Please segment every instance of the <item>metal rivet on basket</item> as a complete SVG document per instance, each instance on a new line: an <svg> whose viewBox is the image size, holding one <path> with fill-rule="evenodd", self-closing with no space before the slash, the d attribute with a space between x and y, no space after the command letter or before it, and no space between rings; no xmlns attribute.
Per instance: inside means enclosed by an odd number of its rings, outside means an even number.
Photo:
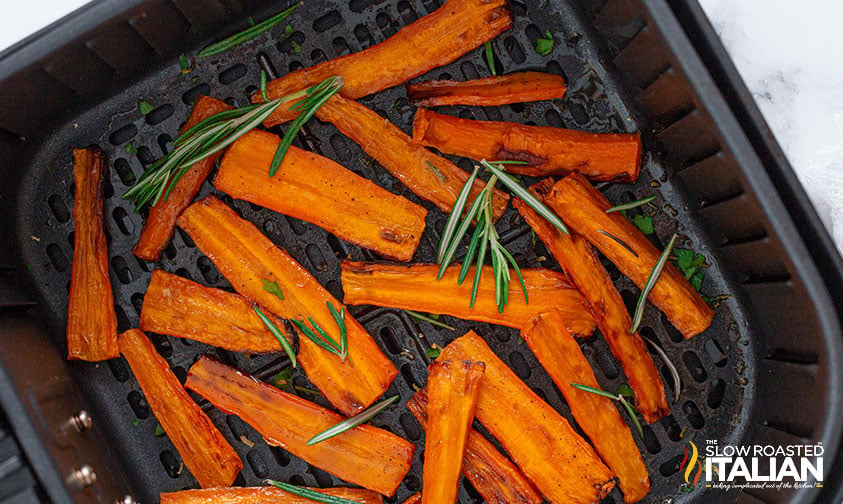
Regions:
<svg viewBox="0 0 843 504"><path fill-rule="evenodd" d="M80 410L80 411L72 415L69 421L72 426L77 432L82 433L87 431L92 428L93 422L91 415L85 410Z"/></svg>
<svg viewBox="0 0 843 504"><path fill-rule="evenodd" d="M115 504L137 504L137 502L133 496L129 495L125 495L125 496L115 501Z"/></svg>
<svg viewBox="0 0 843 504"><path fill-rule="evenodd" d="M68 484L72 485L80 489L86 488L96 483L97 477L95 471L87 464L73 470L67 479Z"/></svg>

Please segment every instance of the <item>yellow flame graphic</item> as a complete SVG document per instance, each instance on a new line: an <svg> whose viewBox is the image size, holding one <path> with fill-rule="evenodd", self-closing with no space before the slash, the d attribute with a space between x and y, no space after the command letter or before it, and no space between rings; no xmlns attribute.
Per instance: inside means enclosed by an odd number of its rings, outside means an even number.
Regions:
<svg viewBox="0 0 843 504"><path fill-rule="evenodd" d="M692 450L691 457L686 466L684 474L684 478L686 483L690 484L690 477L693 471L697 464L698 458L698 451L697 447L694 443L689 441Z"/></svg>

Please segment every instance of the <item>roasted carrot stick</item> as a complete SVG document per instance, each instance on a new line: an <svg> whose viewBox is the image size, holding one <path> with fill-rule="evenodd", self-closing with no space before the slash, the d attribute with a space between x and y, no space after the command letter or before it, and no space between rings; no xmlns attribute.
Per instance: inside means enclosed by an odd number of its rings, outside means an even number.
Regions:
<svg viewBox="0 0 843 504"><path fill-rule="evenodd" d="M499 76L493 76L461 82L448 80L430 81L407 85L407 96L411 104L420 107L430 107L452 105L495 106L507 104L561 98L567 88L562 77L552 74L528 71Z"/></svg>
<svg viewBox="0 0 843 504"><path fill-rule="evenodd" d="M484 266L474 307L470 308L472 281L475 266L471 267L466 280L458 286L459 265L449 266L441 280L437 280L439 265L425 264L414 264L410 265L343 261L341 279L347 304L356 305L367 304L449 315L464 319L492 323L517 328L523 327L534 315L556 307L564 312L571 332L585 337L593 332L595 325L594 320L582 304L580 295L561 274L546 269L534 268L521 268L528 295L526 304L520 284L516 279L510 283L509 303L501 314L498 309L494 296L495 284L492 267ZM512 279L518 278L513 270Z"/></svg>
<svg viewBox="0 0 843 504"><path fill-rule="evenodd" d="M518 378L492 351L483 339L472 331L456 339L443 350L438 359L447 360L472 360L486 363L486 369L475 414L477 418L502 445L522 471L550 503L597 503L615 486L613 475L586 441L578 435L565 419Z"/></svg>
<svg viewBox="0 0 843 504"><path fill-rule="evenodd" d="M564 320L556 310L537 315L520 333L562 393L571 409L573 416L590 440L597 452L618 478L625 502L631 503L639 501L649 492L650 486L648 473L630 429L621 416L613 400L571 387L572 383L600 388L590 365L582 353L578 344L564 327Z"/></svg>
<svg viewBox="0 0 843 504"><path fill-rule="evenodd" d="M338 130L359 144L367 154L375 159L418 196L432 202L445 212L450 211L469 175L450 161L433 153L417 143L400 129L370 109L354 101L335 95L318 110L316 115L320 120L333 123ZM500 217L507 205L508 194L495 189L493 201L493 214L495 219ZM466 209L486 183L476 179Z"/></svg>
<svg viewBox="0 0 843 504"><path fill-rule="evenodd" d="M100 361L118 357L117 324L108 266L108 254L103 219L103 196L102 187L104 171L103 154L100 149L73 149L75 193L73 211L74 231L74 247L66 333L69 359L78 359L90 361Z"/></svg>
<svg viewBox="0 0 843 504"><path fill-rule="evenodd" d="M579 174L572 174L556 183L545 201L563 220L595 246L640 288L644 286L661 253L631 222L618 212L604 213L611 205L604 196ZM667 317L670 321L687 339L707 329L715 313L676 268L668 262L663 269L655 286L648 297ZM622 241L633 250L634 254L604 232Z"/></svg>
<svg viewBox="0 0 843 504"><path fill-rule="evenodd" d="M517 467L480 433L470 427L468 433L462 463L462 472L488 504L540 504L543 499ZM423 389L415 394L407 401L406 405L425 430L427 423L427 390Z"/></svg>
<svg viewBox="0 0 843 504"><path fill-rule="evenodd" d="M251 301L266 307L281 318L307 321L309 316L336 341L340 341L339 329L327 306L329 302L339 311L342 305L285 251L277 247L252 224L240 217L217 198L210 196L197 202L184 211L177 224L187 231L199 249L209 257L238 293ZM374 402L388 387L397 374L397 369L383 354L371 336L350 314L345 314L349 357L343 363L339 357L325 350L307 338L300 338L298 358L311 381L338 410L347 415L353 415ZM265 289L264 280L278 283L284 298L280 298Z"/></svg>
<svg viewBox="0 0 843 504"><path fill-rule="evenodd" d="M448 0L441 8L405 27L383 42L356 53L346 55L306 68L294 71L270 82L267 86L269 98L274 99L307 88L335 75L343 77L345 83L340 93L351 99L360 98L399 84L439 66L449 63L511 27L511 19L504 0ZM291 119L296 116L289 111L290 105L282 104L264 124L270 126ZM262 101L257 92L253 97L253 102Z"/></svg>
<svg viewBox="0 0 843 504"><path fill-rule="evenodd" d="M160 201L151 207L150 211L141 231L139 240L133 250L134 254L141 259L154 262L159 260L161 253L172 237L178 216L189 206L220 156L222 152L218 152L192 165L177 182L166 200ZM197 99L188 120L180 130L180 135L203 120L220 112L231 109L230 105L216 98L200 95Z"/></svg>
<svg viewBox="0 0 843 504"><path fill-rule="evenodd" d="M384 256L401 261L411 261L425 227L426 209L402 197L395 195L327 158L290 146L278 171L272 178L268 178L268 170L281 139L270 133L253 130L240 138L230 146L221 164L214 182L216 187L230 195L318 225L342 239L373 250Z"/></svg>
<svg viewBox="0 0 843 504"><path fill-rule="evenodd" d="M513 204L557 260L569 279L581 293L586 307L592 315L615 357L621 364L635 395L635 404L647 422L651 423L670 413L662 380L657 368L642 339L637 332L632 332L632 320L622 298L592 247L585 238L574 232L567 234L561 232L520 199ZM529 189L540 198L544 198L554 185L552 179L546 179Z"/></svg>
<svg viewBox="0 0 843 504"><path fill-rule="evenodd" d="M141 330L195 340L214 346L237 352L252 353L279 352L283 350L279 342L269 331L254 311L253 304L240 295L205 286L156 268L152 273L152 277L144 298L140 318ZM264 309L266 315L274 321L279 328L284 327L283 322Z"/></svg>
<svg viewBox="0 0 843 504"><path fill-rule="evenodd" d="M422 498L421 493L417 492L411 496L406 500L405 500L403 504L420 504Z"/></svg>
<svg viewBox="0 0 843 504"><path fill-rule="evenodd" d="M216 361L203 357L190 368L185 386L200 394L222 411L238 416L257 430L268 444L281 447L300 458L344 480L390 497L409 470L414 450L413 444L387 431L368 425L361 425L327 440L308 446L308 439L343 420L342 416L320 406L266 384Z"/></svg>
<svg viewBox="0 0 843 504"><path fill-rule="evenodd" d="M422 504L452 504L457 501L459 477L461 471L468 433L473 422L478 395L485 368L484 363L463 360L453 361L443 361L437 360L430 364L427 389L429 397L427 412L426 443L423 471L423 489Z"/></svg>
<svg viewBox="0 0 843 504"><path fill-rule="evenodd" d="M163 429L175 446L185 465L203 488L230 486L242 468L242 463L235 451L198 405L193 401L170 368L166 360L159 355L151 341L138 329L130 329L119 336L119 348L132 370L150 408Z"/></svg>
<svg viewBox="0 0 843 504"><path fill-rule="evenodd" d="M592 180L632 182L636 180L640 172L641 146L640 133L628 134L592 133L561 128L523 125L511 122L470 120L441 114L425 109L418 109L415 116L413 130L413 139L420 144L435 148L444 153L468 157L474 159L526 161L529 165L512 165L507 167L508 172L533 176L561 175L570 172L580 173Z"/></svg>
<svg viewBox="0 0 843 504"><path fill-rule="evenodd" d="M160 504L313 504L314 501L288 493L278 488L270 487L229 487L230 488L194 489L160 494ZM332 496L338 497L365 504L383 504L382 496L369 490L337 487L339 488L308 488L311 490Z"/></svg>

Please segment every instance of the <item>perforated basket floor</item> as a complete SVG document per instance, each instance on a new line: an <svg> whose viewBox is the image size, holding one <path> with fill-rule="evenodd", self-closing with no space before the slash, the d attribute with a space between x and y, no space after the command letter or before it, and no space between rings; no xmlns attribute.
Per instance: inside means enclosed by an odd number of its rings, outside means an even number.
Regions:
<svg viewBox="0 0 843 504"><path fill-rule="evenodd" d="M138 260L131 253L144 218L120 197L145 167L168 150L196 95L209 94L237 106L245 105L259 78L261 60L280 74L371 46L394 34L400 27L438 8L440 0L406 1L308 1L291 17L292 36L280 28L219 56L198 61L192 72L183 75L177 61L170 61L135 86L89 110L64 126L35 156L18 204L32 217L22 224L19 244L47 307L48 320L58 345L62 346L73 243L71 148L96 143L105 149L109 162L105 209L111 272L120 331L136 325L151 270L158 267L213 287L230 288L225 279L180 229L157 265ZM679 369L683 384L680 402L672 405L672 415L646 428L643 441L637 438L654 486L646 501L704 502L705 490L683 493L679 467L687 440L737 440L743 437L754 388L743 373L753 365L745 325L734 299L720 304L712 325L705 333L686 342L654 307L647 308L641 333L659 342ZM513 2L514 27L493 42L500 70L539 69L564 76L569 88L563 100L493 108L447 107L443 112L464 117L576 128L597 132L638 131L638 127L601 61L600 45L591 39L590 30L566 2ZM95 409L96 420L117 447L131 484L141 502L156 502L158 492L196 487L195 479L184 468L169 439L154 436L156 423L124 359L98 364L73 363L73 369ZM387 393L400 393L403 403L426 378L424 350L432 342L444 345L469 329L475 329L519 376L568 419L572 418L563 398L514 329L444 318L457 329L453 332L418 323L399 310L355 306L349 311L366 327L401 372ZM222 195L222 199L305 266L335 297L342 298L339 270L340 259L378 260L371 252L346 244L316 226ZM617 204L657 193L655 204L630 212L651 214L655 224L654 242L660 249L673 231L680 233L679 247L696 249L712 262L712 246L690 220L684 195L674 186L656 155L647 153L643 172L637 184L599 186ZM343 483L277 448L266 446L257 432L236 417L224 415L198 396L194 396L242 457L245 465L237 484L256 484L269 477L306 485L329 486ZM335 160L364 177L431 210L415 261L430 262L447 215L422 201L330 125L312 121L298 143ZM288 364L285 358L236 354L173 337L150 335L182 381L190 364L204 352L267 381ZM396 405L371 422L415 442L418 447L412 469L390 502L400 502L421 487L423 432L404 406ZM511 207L498 224L503 241L522 266L559 267ZM401 85L361 101L409 133L414 112ZM581 343L604 389L615 390L625 379L599 333ZM416 80L442 78L469 79L489 74L480 48ZM714 263L705 270L702 294L713 296L731 291ZM639 290L607 261L606 265L632 311ZM545 58L535 52L535 42L548 28L554 33L554 51ZM481 502L479 494L464 481L459 502ZM138 113L137 101L144 99L156 107L144 117ZM672 383L666 368L654 353L670 396ZM323 398L296 390L306 398L327 406ZM617 489L605 502L623 501ZM295 384L309 386L301 374L296 375ZM215 192L207 182L199 196ZM466 159L455 159L463 169L471 167ZM254 18L284 7L276 4Z"/></svg>

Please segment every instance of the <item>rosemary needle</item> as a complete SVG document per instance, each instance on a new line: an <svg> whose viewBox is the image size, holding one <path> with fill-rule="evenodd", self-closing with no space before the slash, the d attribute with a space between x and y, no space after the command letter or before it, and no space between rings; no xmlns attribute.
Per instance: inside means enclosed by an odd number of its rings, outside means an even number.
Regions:
<svg viewBox="0 0 843 504"><path fill-rule="evenodd" d="M655 194L651 196L641 199L624 204L613 206L606 210L605 211L606 214L614 212L627 210L631 209L648 204L656 198Z"/></svg>
<svg viewBox="0 0 843 504"><path fill-rule="evenodd" d="M273 28L290 16L301 3L297 3L291 7L261 22L254 25L243 31L228 37L210 45L201 50L198 54L199 57L207 57L221 53L254 38L263 33Z"/></svg>
<svg viewBox="0 0 843 504"><path fill-rule="evenodd" d="M675 243L677 235L673 234L667 246L661 254L642 289L638 299L630 333L636 332L641 323L643 316L643 312L646 304L646 300L657 281L662 271L666 264Z"/></svg>
<svg viewBox="0 0 843 504"><path fill-rule="evenodd" d="M597 232L602 234L610 238L622 246L636 257L639 257L637 253L625 242L619 238L608 232L598 228Z"/></svg>
<svg viewBox="0 0 843 504"><path fill-rule="evenodd" d="M620 403L626 411L631 419L636 430L641 438L644 439L644 434L643 429L637 417L636 410L626 399L622 393L612 394L601 389L585 385L574 383L570 383L570 386L580 390L611 399Z"/></svg>
<svg viewBox="0 0 843 504"><path fill-rule="evenodd" d="M307 441L308 446L316 444L341 434L351 429L372 419L382 411L398 401L400 395L395 395L371 406L353 417L348 418L325 430L317 434Z"/></svg>
<svg viewBox="0 0 843 504"><path fill-rule="evenodd" d="M286 492L315 502L319 502L327 504L359 504L359 502L322 493L315 490L290 484L285 482L268 479L263 482L268 485L274 486Z"/></svg>
<svg viewBox="0 0 843 504"><path fill-rule="evenodd" d="M292 347L290 344L278 328L263 312L256 304L253 309L267 328L279 342L290 360L292 368L297 368L297 359Z"/></svg>
<svg viewBox="0 0 843 504"><path fill-rule="evenodd" d="M345 309L344 307L338 312L330 302L326 302L328 308L338 327L340 334L340 341L338 342L327 333L312 317L307 317L313 329L309 327L302 321L295 319L289 321L306 337L318 346L340 357L341 362L345 363L346 358L349 358L350 365L354 366L348 354L347 335L347 329L345 319Z"/></svg>

